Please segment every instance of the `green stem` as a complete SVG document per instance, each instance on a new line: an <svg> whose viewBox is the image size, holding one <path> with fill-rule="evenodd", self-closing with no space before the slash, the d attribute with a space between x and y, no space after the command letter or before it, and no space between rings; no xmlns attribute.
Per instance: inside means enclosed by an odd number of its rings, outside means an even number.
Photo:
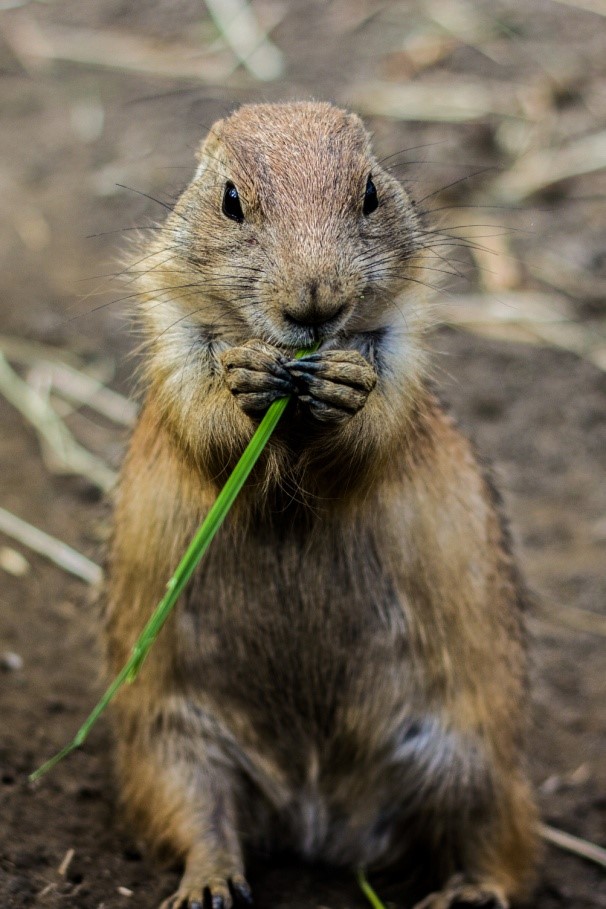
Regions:
<svg viewBox="0 0 606 909"><path fill-rule="evenodd" d="M362 868L357 870L357 881L362 891L373 908L374 909L386 909L384 904L369 883Z"/></svg>
<svg viewBox="0 0 606 909"><path fill-rule="evenodd" d="M132 682L136 677L148 653L181 593L223 522L287 407L290 395L272 403L189 546L167 585L166 593L157 606L133 647L129 659L80 728L71 742L31 774L30 781L36 781L72 751L81 746L95 723L125 681ZM295 357L300 358L318 349L317 343L313 348L298 351Z"/></svg>

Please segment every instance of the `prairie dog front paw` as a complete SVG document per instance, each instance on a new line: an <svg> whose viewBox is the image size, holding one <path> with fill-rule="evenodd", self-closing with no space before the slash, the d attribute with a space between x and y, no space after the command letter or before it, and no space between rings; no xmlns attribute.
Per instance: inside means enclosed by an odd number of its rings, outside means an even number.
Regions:
<svg viewBox="0 0 606 909"><path fill-rule="evenodd" d="M295 385L287 367L287 358L276 348L259 340L252 340L240 346L231 348L221 354L220 359L223 367L226 384L243 410L252 415L265 411L275 399L287 396L295 391Z"/></svg>
<svg viewBox="0 0 606 909"><path fill-rule="evenodd" d="M308 406L314 418L323 423L341 423L347 421L364 406L369 394L376 385L377 377L375 370L359 352L352 350L331 350L324 352L318 352L299 360L289 360L286 365L291 376L296 381L298 398Z"/></svg>

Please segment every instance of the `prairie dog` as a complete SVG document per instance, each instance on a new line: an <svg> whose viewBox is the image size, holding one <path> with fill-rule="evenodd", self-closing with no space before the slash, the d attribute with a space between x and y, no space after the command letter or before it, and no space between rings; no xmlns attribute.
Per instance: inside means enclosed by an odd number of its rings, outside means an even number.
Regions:
<svg viewBox="0 0 606 909"><path fill-rule="evenodd" d="M360 118L324 102L244 106L214 126L199 151L197 173L145 253L139 316L147 334L146 399L119 482L109 566L106 627L109 672L118 671L189 541L270 402L288 393L294 396L267 450L134 683L119 694L114 710L121 798L134 830L161 854L184 862L179 890L162 905L171 909L199 909L206 897L216 909L251 900L244 867L247 849L288 845L303 856L349 867L391 867L424 889L415 909L505 908L529 886L536 857L536 810L523 765L527 688L521 590L493 493L465 440L428 388L424 335L430 319L422 281L429 239L409 196L375 158ZM294 350L321 342L316 354L295 361Z"/></svg>

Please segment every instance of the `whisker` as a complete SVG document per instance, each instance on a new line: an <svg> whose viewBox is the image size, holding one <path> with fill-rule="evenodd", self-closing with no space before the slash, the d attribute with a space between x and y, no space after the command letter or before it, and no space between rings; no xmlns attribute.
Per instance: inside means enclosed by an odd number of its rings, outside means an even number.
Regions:
<svg viewBox="0 0 606 909"><path fill-rule="evenodd" d="M187 223L189 222L182 213L177 211L169 204L149 194L131 187L118 183L115 184L115 185L128 191L130 191L143 197L160 205L168 211L177 215L180 217Z"/></svg>
<svg viewBox="0 0 606 909"><path fill-rule="evenodd" d="M420 199L416 200L416 204L420 205L429 198L434 196L467 180L469 180L484 173L491 171L498 170L498 168L494 166L487 166L483 168L455 180L441 187L426 195Z"/></svg>

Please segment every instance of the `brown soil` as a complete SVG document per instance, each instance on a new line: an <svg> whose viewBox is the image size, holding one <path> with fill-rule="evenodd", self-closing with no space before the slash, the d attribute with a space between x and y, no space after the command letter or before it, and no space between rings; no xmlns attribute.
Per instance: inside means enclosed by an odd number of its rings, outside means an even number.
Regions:
<svg viewBox="0 0 606 909"><path fill-rule="evenodd" d="M422 4L339 0L259 4L262 13L284 13L272 36L288 58L285 78L263 85L238 72L221 83L203 86L67 61L42 67L20 49L25 28L70 25L180 41L202 39L212 30L199 3L150 0L133 5L117 0L59 0L0 12L0 94L3 114L0 141L0 278L3 334L40 341L116 367L111 385L126 394L132 386L134 340L105 277L129 233L107 234L162 218L163 207L117 183L169 201L192 172L193 150L205 127L238 100L328 96L346 104L356 83L371 77L405 80L404 36L422 21ZM606 374L585 360L565 351L511 343L442 328L434 343L441 391L482 452L496 464L525 573L540 599L531 616L534 718L529 761L546 822L606 846L606 664L603 633L582 631L577 610L606 615ZM176 872L160 870L141 855L115 816L107 724L101 720L83 750L69 758L37 786L27 783L27 774L70 738L100 693L96 606L82 583L24 549L31 568L22 578L3 571L0 651L20 654L23 668L0 670L2 731L0 739L0 905L78 908L155 907L176 886ZM504 96L535 81L547 144L590 133L606 108L606 60L603 17L549 0L523 4L487 1L470 7L504 28L499 61L464 43L416 77L501 82ZM566 293L579 324L604 332L605 221L602 201L606 185L604 171L568 180L531 199L525 210L497 212L502 223L519 231L508 234L509 249L521 271L521 287L546 290L552 281L546 261L564 262L584 280ZM0 505L100 561L108 507L88 480L49 473L32 428L0 397L2 486ZM512 163L494 137L503 124L490 115L473 122L421 124L370 118L381 155L434 142L394 160L410 162L398 170L417 198L432 192L434 207L464 205L486 175L465 181L439 195L440 188L486 164L506 168ZM258 907L364 906L352 876L275 859L253 865L251 878ZM596 866L548 846L532 907L606 907L606 876ZM118 466L126 433L84 411L68 422L83 444ZM468 277L453 290L475 289L479 280L466 250L454 250ZM402 906L397 886L385 882L381 895ZM76 851L64 875L57 870L69 849ZM3 536L0 546L20 547Z"/></svg>

